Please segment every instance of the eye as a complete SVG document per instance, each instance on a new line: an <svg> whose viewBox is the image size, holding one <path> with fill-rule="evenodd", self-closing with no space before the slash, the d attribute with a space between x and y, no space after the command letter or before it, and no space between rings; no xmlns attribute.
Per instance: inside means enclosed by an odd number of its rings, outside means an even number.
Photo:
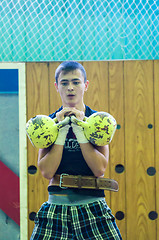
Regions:
<svg viewBox="0 0 159 240"><path fill-rule="evenodd" d="M73 84L75 85L79 85L81 83L78 81L74 81Z"/></svg>
<svg viewBox="0 0 159 240"><path fill-rule="evenodd" d="M63 86L67 86L68 84L68 82L61 82L62 87Z"/></svg>

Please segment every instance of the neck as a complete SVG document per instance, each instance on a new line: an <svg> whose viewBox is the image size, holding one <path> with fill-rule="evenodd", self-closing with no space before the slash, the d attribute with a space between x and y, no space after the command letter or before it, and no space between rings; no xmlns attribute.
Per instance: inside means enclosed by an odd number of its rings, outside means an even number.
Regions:
<svg viewBox="0 0 159 240"><path fill-rule="evenodd" d="M81 104L73 105L68 105L70 106L63 104L63 107L66 107L75 108L81 111L85 112L85 104L82 102Z"/></svg>

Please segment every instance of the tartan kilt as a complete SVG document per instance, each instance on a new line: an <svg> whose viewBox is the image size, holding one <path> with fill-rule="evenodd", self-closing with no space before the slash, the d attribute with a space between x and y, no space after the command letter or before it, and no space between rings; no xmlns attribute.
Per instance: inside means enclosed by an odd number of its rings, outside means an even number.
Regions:
<svg viewBox="0 0 159 240"><path fill-rule="evenodd" d="M106 200L100 200L92 203L81 205L60 205L50 204L47 202L43 203L35 218L35 226L30 240L59 240L57 239L66 240L70 239L87 240L87 239L94 240L107 240L105 239L114 240L121 240L122 238L120 234L119 230L115 222L115 219L105 201Z"/></svg>

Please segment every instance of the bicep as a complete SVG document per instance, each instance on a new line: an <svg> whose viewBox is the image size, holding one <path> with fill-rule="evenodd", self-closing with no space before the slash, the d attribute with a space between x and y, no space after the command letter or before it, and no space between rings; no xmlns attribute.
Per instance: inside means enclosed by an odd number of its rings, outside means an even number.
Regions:
<svg viewBox="0 0 159 240"><path fill-rule="evenodd" d="M95 147L100 153L104 155L107 161L108 161L109 157L109 145L104 145L106 146L95 146Z"/></svg>
<svg viewBox="0 0 159 240"><path fill-rule="evenodd" d="M50 146L50 147L42 149L39 149L38 156L38 162L51 150L52 146Z"/></svg>

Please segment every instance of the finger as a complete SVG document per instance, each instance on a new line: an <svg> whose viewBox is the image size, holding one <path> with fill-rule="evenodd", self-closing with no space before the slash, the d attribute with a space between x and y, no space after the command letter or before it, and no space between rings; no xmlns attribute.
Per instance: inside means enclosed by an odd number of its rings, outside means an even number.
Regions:
<svg viewBox="0 0 159 240"><path fill-rule="evenodd" d="M60 121L64 120L65 117L69 115L68 114L72 111L70 111L70 108L63 108L60 112L56 113L56 117L58 121Z"/></svg>
<svg viewBox="0 0 159 240"><path fill-rule="evenodd" d="M71 112L67 112L63 115L65 116L63 117L70 116L74 115L75 117L75 114Z"/></svg>

